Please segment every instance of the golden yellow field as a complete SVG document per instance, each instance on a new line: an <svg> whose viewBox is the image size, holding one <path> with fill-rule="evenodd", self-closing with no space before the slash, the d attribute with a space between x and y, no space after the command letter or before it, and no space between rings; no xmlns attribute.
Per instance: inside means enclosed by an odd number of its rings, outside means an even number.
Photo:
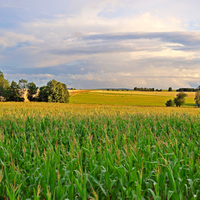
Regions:
<svg viewBox="0 0 200 200"><path fill-rule="evenodd" d="M160 96L167 96L171 97L171 96L175 97L179 92L171 91L173 92L164 91L158 92L160 91L115 91L99 90L91 90L90 92L94 93L107 94L129 95L143 95ZM184 92L189 96L187 97L194 98L195 96L195 92Z"/></svg>
<svg viewBox="0 0 200 200"><path fill-rule="evenodd" d="M185 107L181 108L173 107L145 107L117 105L106 105L84 104L64 104L60 103L30 102L0 102L0 117L4 117L7 116L16 118L17 117L38 116L43 117L47 115L50 116L55 116L60 117L64 116L66 112L75 115L91 115L96 113L101 114L111 115L124 114L148 114L146 115L152 114L175 115L175 114L182 115L180 114L200 115L200 108L193 108Z"/></svg>

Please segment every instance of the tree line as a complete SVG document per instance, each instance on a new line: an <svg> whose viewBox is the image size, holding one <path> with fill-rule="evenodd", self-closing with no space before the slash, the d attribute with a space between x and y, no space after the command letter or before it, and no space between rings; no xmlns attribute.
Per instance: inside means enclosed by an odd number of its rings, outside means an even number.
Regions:
<svg viewBox="0 0 200 200"><path fill-rule="evenodd" d="M195 92L200 89L200 88L180 88L175 91L179 92Z"/></svg>
<svg viewBox="0 0 200 200"><path fill-rule="evenodd" d="M29 82L24 79L20 79L17 84L17 82L13 81L11 83L6 79L5 79L3 74L0 70L0 101L15 101L19 102L24 101L24 99L23 95L27 92L27 97L29 101L51 102L68 103L69 101L69 92L68 92L66 84L59 82L55 80L54 79L48 82L47 85L38 88L34 82Z"/></svg>
<svg viewBox="0 0 200 200"><path fill-rule="evenodd" d="M108 88L105 90L110 91L132 91L130 90L139 91L162 91L162 89L148 88L144 88L142 87L138 88L140 87L135 87L132 89L124 89L120 88L122 89L118 88L116 89L112 88Z"/></svg>
<svg viewBox="0 0 200 200"><path fill-rule="evenodd" d="M134 87L134 90L137 91L162 91L162 89L149 88L145 88L141 87L142 88L136 87Z"/></svg>

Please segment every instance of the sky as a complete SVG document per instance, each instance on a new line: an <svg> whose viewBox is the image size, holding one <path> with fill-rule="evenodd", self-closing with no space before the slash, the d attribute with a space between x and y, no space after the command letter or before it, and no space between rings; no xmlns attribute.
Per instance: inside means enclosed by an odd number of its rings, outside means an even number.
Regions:
<svg viewBox="0 0 200 200"><path fill-rule="evenodd" d="M85 89L110 88L119 88L152 87L160 89L187 87L197 87L200 83L200 0L100 0L0 0L0 70L9 81L23 79L35 82L39 87L45 85L50 80L55 79L66 84L68 88Z"/></svg>

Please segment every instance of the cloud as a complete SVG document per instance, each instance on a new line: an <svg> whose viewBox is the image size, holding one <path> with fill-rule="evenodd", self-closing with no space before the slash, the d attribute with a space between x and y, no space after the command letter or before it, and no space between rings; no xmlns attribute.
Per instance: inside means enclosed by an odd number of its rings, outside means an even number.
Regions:
<svg viewBox="0 0 200 200"><path fill-rule="evenodd" d="M73 85L77 88L81 88L81 85L86 85L84 86L88 89L99 88L110 88L114 87L118 88L122 87L129 88L134 88L135 86L140 87L146 87L163 88L167 88L166 85L169 87L169 85L174 88L178 87L182 87L183 83L186 87L191 87L191 84L196 87L198 84L199 77L171 76L135 76L130 74L130 75L122 73L108 73L101 71L102 72L94 73L88 73L84 75L75 75L69 74L64 78L66 79ZM161 81L162 78L162 83Z"/></svg>
<svg viewBox="0 0 200 200"><path fill-rule="evenodd" d="M6 74L4 75L10 78L17 78L21 79L22 76L24 79L33 78L45 78L43 77L48 78L52 78L55 76L51 74L25 74L21 73L23 74Z"/></svg>
<svg viewBox="0 0 200 200"><path fill-rule="evenodd" d="M33 82L37 84L37 86L41 86L46 85L48 81L52 80L55 76L51 74L26 74L22 72L23 73L18 73L14 74L10 73L8 74L6 73L4 74L7 79L10 80L15 80L13 81L17 82L21 79L23 78L24 79L30 81L28 82Z"/></svg>
<svg viewBox="0 0 200 200"><path fill-rule="evenodd" d="M23 9L27 10L27 8L26 7L14 4L9 3L11 4L7 3L6 3L1 6L0 7L7 8L12 8Z"/></svg>
<svg viewBox="0 0 200 200"><path fill-rule="evenodd" d="M183 87L198 84L199 73L200 49L200 39L198 9L199 2L195 0L191 2L186 1L158 0L148 1L138 0L134 1L128 0L96 0L92 1L88 0L71 1L59 0L50 2L46 0L42 1L36 0L33 2L23 0L17 3L13 0L8 2L4 0L0 4L0 18L2 18L0 32L0 68L6 75L9 79L26 78L35 81L40 86L50 79L53 78L65 83L71 87L83 88L116 87L130 87L135 86L148 87L167 88L170 83L172 87Z"/></svg>
<svg viewBox="0 0 200 200"><path fill-rule="evenodd" d="M20 44L18 43L33 43L35 44L43 42L41 39L38 39L31 35L18 33L10 32L7 32L0 34L0 47L2 46L3 48L8 47L14 47L18 45Z"/></svg>
<svg viewBox="0 0 200 200"><path fill-rule="evenodd" d="M149 32L135 32L131 33L127 33L101 34L95 34L87 36L86 36L82 39L89 40L100 40L115 41L130 40L147 39L151 40L154 39L158 39L164 42L166 42L184 45L191 46L199 46L200 42L200 33L198 32Z"/></svg>

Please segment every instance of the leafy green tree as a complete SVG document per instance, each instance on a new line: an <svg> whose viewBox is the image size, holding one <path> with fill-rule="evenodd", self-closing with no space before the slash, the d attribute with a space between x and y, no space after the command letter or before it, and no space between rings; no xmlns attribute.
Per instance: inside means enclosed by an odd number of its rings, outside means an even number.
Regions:
<svg viewBox="0 0 200 200"><path fill-rule="evenodd" d="M183 105L184 105L186 97L189 95L185 94L187 93L181 92L176 95L178 97L174 98L174 103L175 103L177 107L179 107Z"/></svg>
<svg viewBox="0 0 200 200"><path fill-rule="evenodd" d="M44 86L40 87L40 89L38 99L38 100L44 102L48 102L49 90L49 88L47 86Z"/></svg>
<svg viewBox="0 0 200 200"><path fill-rule="evenodd" d="M4 76L2 72L0 70L0 96L1 96L5 97L6 95L6 91L7 89L10 85L8 80L4 78Z"/></svg>
<svg viewBox="0 0 200 200"><path fill-rule="evenodd" d="M168 91L172 91L172 87L169 87Z"/></svg>
<svg viewBox="0 0 200 200"><path fill-rule="evenodd" d="M196 103L197 106L200 107L200 90L197 90L195 94L195 98L194 99Z"/></svg>
<svg viewBox="0 0 200 200"><path fill-rule="evenodd" d="M47 85L49 89L49 91L48 102L52 102L67 103L69 102L69 92L68 92L66 84L64 84L53 79L53 80L48 82Z"/></svg>
<svg viewBox="0 0 200 200"><path fill-rule="evenodd" d="M24 99L25 98L21 97L20 90L20 86L14 81L12 81L10 86L7 90L6 99L8 101L24 101Z"/></svg>
<svg viewBox="0 0 200 200"><path fill-rule="evenodd" d="M69 92L68 92L66 84L64 84L53 79L53 80L48 82L47 85L40 88L39 97L39 101L51 102L68 103L69 101Z"/></svg>
<svg viewBox="0 0 200 200"><path fill-rule="evenodd" d="M35 95L37 92L38 88L34 82L31 82L27 84L28 93L28 97L29 101L33 101L35 98L32 96Z"/></svg>
<svg viewBox="0 0 200 200"><path fill-rule="evenodd" d="M18 84L21 90L22 89L23 90L27 89L28 83L28 81L24 79L20 79L18 83Z"/></svg>
<svg viewBox="0 0 200 200"><path fill-rule="evenodd" d="M164 104L168 107L173 107L174 106L174 102L171 98L170 100L169 100Z"/></svg>

